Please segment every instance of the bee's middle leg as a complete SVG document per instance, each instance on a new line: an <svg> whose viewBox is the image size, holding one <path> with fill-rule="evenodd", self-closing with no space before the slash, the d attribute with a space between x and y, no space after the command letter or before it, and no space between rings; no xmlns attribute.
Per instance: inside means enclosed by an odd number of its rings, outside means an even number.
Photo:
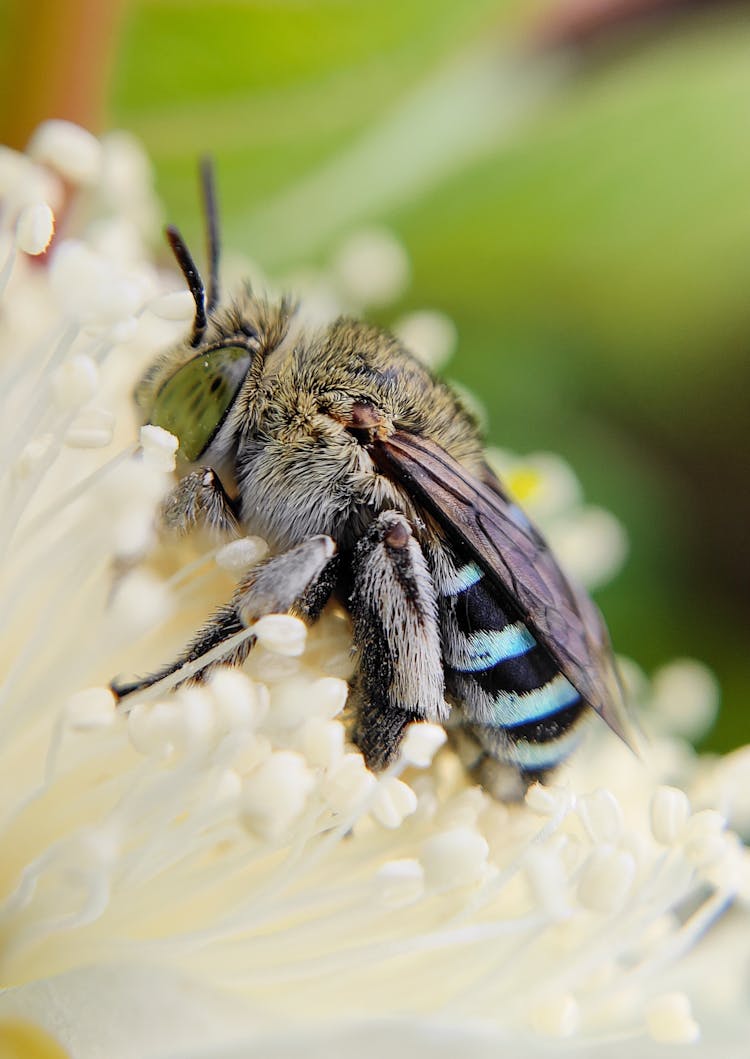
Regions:
<svg viewBox="0 0 750 1059"><path fill-rule="evenodd" d="M353 736L369 767L376 770L385 768L396 758L406 727L414 720L444 721L448 708L444 699L444 681L435 589L422 551L405 517L396 511L382 513L353 550L353 587L349 602L354 626L354 642L359 651L359 671L352 690L356 713Z"/></svg>
<svg viewBox="0 0 750 1059"><path fill-rule="evenodd" d="M337 560L334 541L326 536L315 536L286 552L259 563L240 582L230 602L218 609L177 659L150 676L130 683L112 682L111 687L118 699L140 692L165 679L186 665L199 662L201 658L266 614L292 611L313 622L317 618L335 585ZM245 659L255 641L251 636L213 661L191 672L189 679L204 680L213 664L240 665Z"/></svg>

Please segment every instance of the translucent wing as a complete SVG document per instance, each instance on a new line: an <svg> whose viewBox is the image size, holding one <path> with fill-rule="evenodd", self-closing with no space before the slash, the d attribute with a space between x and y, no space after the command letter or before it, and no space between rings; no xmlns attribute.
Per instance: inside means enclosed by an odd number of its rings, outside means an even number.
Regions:
<svg viewBox="0 0 750 1059"><path fill-rule="evenodd" d="M488 467L482 481L475 477L432 440L399 430L389 437L372 443L372 457L384 472L401 483L463 551L468 551L505 597L514 602L526 622L582 697L630 747L635 744L612 653L608 634L598 608L583 590L575 588L561 571L546 542L519 507L513 503Z"/></svg>

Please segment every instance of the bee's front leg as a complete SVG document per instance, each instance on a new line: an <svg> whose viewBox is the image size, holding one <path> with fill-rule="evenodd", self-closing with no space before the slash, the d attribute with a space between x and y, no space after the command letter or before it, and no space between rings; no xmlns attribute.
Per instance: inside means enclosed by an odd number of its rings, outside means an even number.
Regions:
<svg viewBox="0 0 750 1059"><path fill-rule="evenodd" d="M337 559L334 542L328 536L316 536L282 554L259 563L240 582L230 602L218 609L177 659L150 676L130 683L112 682L110 686L119 700L147 689L187 666L190 670L183 679L203 681L214 664L239 665L244 661L255 641L251 636L200 666L202 658L266 614L294 611L307 620L316 619L335 585Z"/></svg>
<svg viewBox="0 0 750 1059"><path fill-rule="evenodd" d="M201 467L183 477L165 499L161 508L161 522L167 529L181 533L186 533L200 524L220 533L239 533L239 519L235 504L226 492L216 472L209 467Z"/></svg>
<svg viewBox="0 0 750 1059"><path fill-rule="evenodd" d="M414 720L445 721L448 710L444 697L444 682L435 588L421 549L406 518L397 511L381 514L357 545L353 557L353 587L349 602L354 626L354 642L359 651L359 672L353 688L356 713L353 736L369 767L376 770L385 768L395 759L407 725Z"/></svg>

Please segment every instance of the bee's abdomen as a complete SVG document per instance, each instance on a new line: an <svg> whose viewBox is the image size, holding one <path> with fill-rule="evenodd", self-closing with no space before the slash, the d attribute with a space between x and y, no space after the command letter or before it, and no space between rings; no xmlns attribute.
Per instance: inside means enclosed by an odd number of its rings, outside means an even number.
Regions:
<svg viewBox="0 0 750 1059"><path fill-rule="evenodd" d="M460 708L462 719L488 755L514 765L526 772L542 772L557 765L574 747L580 738L578 722L587 707L547 650L537 640L519 615L501 600L478 566L470 562L442 580L440 605L446 689Z"/></svg>

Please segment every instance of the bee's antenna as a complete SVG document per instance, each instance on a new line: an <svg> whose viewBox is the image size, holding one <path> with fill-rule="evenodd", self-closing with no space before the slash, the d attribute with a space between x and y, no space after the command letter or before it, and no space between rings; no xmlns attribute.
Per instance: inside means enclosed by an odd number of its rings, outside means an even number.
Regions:
<svg viewBox="0 0 750 1059"><path fill-rule="evenodd" d="M217 306L219 298L219 281L218 274L220 251L219 220L215 188L214 168L212 159L208 156L204 156L200 162L200 174L206 227L207 249L209 265L209 275L208 294L206 308L209 313Z"/></svg>
<svg viewBox="0 0 750 1059"><path fill-rule="evenodd" d="M194 300L196 309L195 313L191 343L194 347L198 345L207 325L205 295L205 290L200 274L188 249L178 230L173 226L166 226L165 234L177 262L185 278L187 285Z"/></svg>

